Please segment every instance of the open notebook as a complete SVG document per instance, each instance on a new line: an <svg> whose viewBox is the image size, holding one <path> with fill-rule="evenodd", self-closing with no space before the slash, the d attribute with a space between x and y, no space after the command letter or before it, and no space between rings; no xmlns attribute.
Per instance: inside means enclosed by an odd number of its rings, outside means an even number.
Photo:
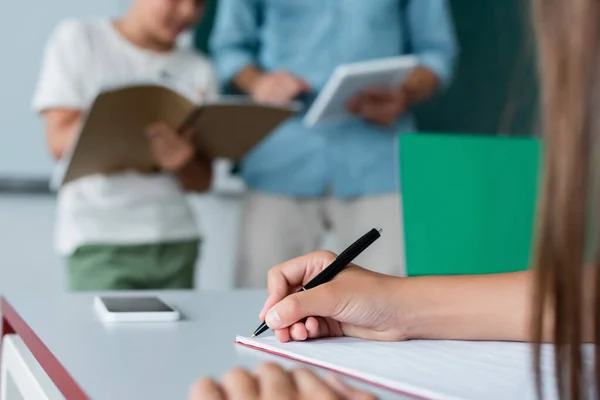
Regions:
<svg viewBox="0 0 600 400"><path fill-rule="evenodd" d="M242 345L328 369L411 397L423 399L489 399L536 399L532 362L532 347L523 343L446 341L415 341L396 343L368 341L350 338L336 338L306 342L280 343L273 337L252 339L237 336L236 342ZM553 350L551 346L545 346L542 353L544 399L556 399L557 395L554 385ZM591 361L593 348L585 348L586 354Z"/></svg>

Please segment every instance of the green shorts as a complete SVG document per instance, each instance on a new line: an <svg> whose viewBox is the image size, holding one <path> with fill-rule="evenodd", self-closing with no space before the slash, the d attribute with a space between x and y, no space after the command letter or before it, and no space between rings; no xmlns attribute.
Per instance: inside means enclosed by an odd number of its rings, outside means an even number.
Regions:
<svg viewBox="0 0 600 400"><path fill-rule="evenodd" d="M76 291L148 290L175 289L193 289L194 283L195 267L199 252L199 240L190 241L143 245L86 245L79 248L67 259L68 283L70 290Z"/></svg>

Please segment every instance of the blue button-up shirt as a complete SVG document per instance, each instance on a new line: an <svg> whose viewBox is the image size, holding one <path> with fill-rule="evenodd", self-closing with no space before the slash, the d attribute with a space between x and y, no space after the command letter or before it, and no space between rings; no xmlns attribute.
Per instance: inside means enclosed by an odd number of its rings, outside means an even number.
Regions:
<svg viewBox="0 0 600 400"><path fill-rule="evenodd" d="M253 63L266 71L285 70L306 80L317 93L339 64L403 55L407 52L407 42L420 60L420 64L432 70L445 85L450 79L457 51L451 17L446 0L408 0L404 8L401 0L219 0L216 23L211 42L217 68L224 84L229 83L240 70ZM393 127L385 128L376 126L358 118L354 121L333 126L310 128L304 127L299 116L282 125L246 157L241 166L242 177L251 189L274 194L298 197L317 197L329 192L341 198L390 193L398 190L397 134L416 130L412 115L406 114Z"/></svg>

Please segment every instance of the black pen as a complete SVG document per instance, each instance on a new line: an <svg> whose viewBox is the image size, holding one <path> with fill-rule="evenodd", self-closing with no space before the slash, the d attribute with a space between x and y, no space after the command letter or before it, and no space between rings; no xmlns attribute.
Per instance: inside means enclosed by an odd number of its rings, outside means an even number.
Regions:
<svg viewBox="0 0 600 400"><path fill-rule="evenodd" d="M308 283L299 290L299 292L308 290L330 281L339 273L359 255L381 236L382 229L372 229L360 238L340 254L336 258L332 263ZM253 338L258 336L269 329L264 321L255 331L251 337Z"/></svg>

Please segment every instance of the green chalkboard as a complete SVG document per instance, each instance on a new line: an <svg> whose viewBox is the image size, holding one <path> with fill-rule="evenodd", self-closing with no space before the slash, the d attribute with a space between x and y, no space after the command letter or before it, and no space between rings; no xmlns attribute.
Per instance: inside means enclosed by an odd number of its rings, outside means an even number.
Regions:
<svg viewBox="0 0 600 400"><path fill-rule="evenodd" d="M400 161L407 271L410 276L433 275L484 274L525 270L529 266L541 150L540 140L534 138L421 134L415 135L403 135L400 140Z"/></svg>

